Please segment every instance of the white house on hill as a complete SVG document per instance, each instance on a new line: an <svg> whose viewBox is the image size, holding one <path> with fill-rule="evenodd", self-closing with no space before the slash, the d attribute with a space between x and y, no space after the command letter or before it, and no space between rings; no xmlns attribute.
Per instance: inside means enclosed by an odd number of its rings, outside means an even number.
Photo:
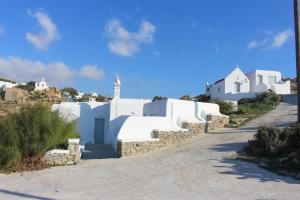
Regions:
<svg viewBox="0 0 300 200"><path fill-rule="evenodd" d="M206 89L206 94L210 96L213 99L219 98L218 99L235 101L239 100L243 98L251 98L255 97L257 93L266 92L270 90L278 94L290 94L290 81L285 81L287 82L282 81L281 73L277 71L261 70L255 70L246 74L237 66L229 75L222 79L217 81L213 84L208 84L207 82Z"/></svg>
<svg viewBox="0 0 300 200"><path fill-rule="evenodd" d="M45 81L44 77L40 82L36 82L35 85L35 89L33 90L38 91L48 89L49 87Z"/></svg>
<svg viewBox="0 0 300 200"><path fill-rule="evenodd" d="M18 85L18 83L14 83L6 81L0 81L0 89L11 88L12 88Z"/></svg>
<svg viewBox="0 0 300 200"><path fill-rule="evenodd" d="M60 115L71 121L72 120L77 120L77 129L80 134L80 145L84 145L88 143L95 144L111 144L114 149L117 150L117 144L119 141L126 142L146 142L157 141L157 138L154 138L153 133L154 130L178 131L182 130L182 123L186 122L197 123L203 123L207 122L207 115L211 115L225 117L219 112L219 108L218 104L188 101L172 99L167 99L153 102L149 99L131 99L121 98L120 92L121 88L121 83L118 77L114 84L114 98L109 102L65 102L53 105L52 109L59 111Z"/></svg>

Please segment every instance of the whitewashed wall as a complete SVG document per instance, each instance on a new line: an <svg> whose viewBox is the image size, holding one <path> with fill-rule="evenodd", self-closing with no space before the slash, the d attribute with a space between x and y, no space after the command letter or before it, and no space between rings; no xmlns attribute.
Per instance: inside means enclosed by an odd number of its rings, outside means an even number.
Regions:
<svg viewBox="0 0 300 200"><path fill-rule="evenodd" d="M168 100L167 99L163 99L165 100L161 100L147 103L144 105L144 116L166 116L167 108L167 104Z"/></svg>
<svg viewBox="0 0 300 200"><path fill-rule="evenodd" d="M153 131L156 130L172 130L176 131L181 129L179 127L171 123L169 119L165 117L159 117L149 116L145 117L135 116L129 116L122 126L118 135L118 140L121 140L126 142L139 141L150 141L155 140L153 137Z"/></svg>
<svg viewBox="0 0 300 200"><path fill-rule="evenodd" d="M270 89L276 93L277 94L283 95L287 94L291 94L290 87L290 81L286 81L286 82L279 84L272 84Z"/></svg>
<svg viewBox="0 0 300 200"><path fill-rule="evenodd" d="M224 80L216 84L212 85L210 93L211 99L218 99L236 101L242 98L250 98L255 97L255 93L249 93L250 91L250 81L246 75L239 69L241 68L237 68L231 72ZM238 93L236 92L235 83L235 82L239 82L240 84L240 92ZM220 88L220 91L218 91L218 88Z"/></svg>
<svg viewBox="0 0 300 200"><path fill-rule="evenodd" d="M6 82L4 81L0 81L0 88L4 87L9 88L10 88L14 87L18 85L17 83Z"/></svg>
<svg viewBox="0 0 300 200"><path fill-rule="evenodd" d="M250 82L248 78L240 69L241 68L236 68L234 71L225 78L225 94L230 93L234 94L237 93L235 87L235 82L239 82L240 84L240 93L246 93L250 92Z"/></svg>
<svg viewBox="0 0 300 200"><path fill-rule="evenodd" d="M87 143L94 143L94 136L95 118L104 118L105 120L105 135L106 137L108 133L109 115L108 104L100 102L75 103L71 102L66 102L59 104L55 104L52 106L52 110L55 111L59 111L60 116L64 117L66 120L71 121L76 120L77 122L77 130L80 134L80 144L83 145Z"/></svg>
<svg viewBox="0 0 300 200"><path fill-rule="evenodd" d="M276 78L276 82L280 82L282 78L281 75L281 73L277 71L259 70L254 70L254 71L247 74L247 76L250 80L251 84L250 85L250 91L255 93L260 92L267 92L269 88L270 90L271 88L271 84L269 84L268 79L269 76L275 76ZM261 84L259 84L259 81L257 77L258 75L262 75L263 79L263 83Z"/></svg>
<svg viewBox="0 0 300 200"><path fill-rule="evenodd" d="M106 137L106 142L108 143L112 143L112 144L116 143L117 135L120 131L121 127L129 116L143 116L144 110L144 105L147 103L151 102L151 100L137 99L113 99L110 103L110 114L109 131L107 139Z"/></svg>

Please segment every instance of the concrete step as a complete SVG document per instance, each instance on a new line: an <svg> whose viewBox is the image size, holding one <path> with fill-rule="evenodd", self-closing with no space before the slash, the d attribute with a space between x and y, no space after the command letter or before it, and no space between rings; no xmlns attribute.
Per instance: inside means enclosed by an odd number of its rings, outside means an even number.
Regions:
<svg viewBox="0 0 300 200"><path fill-rule="evenodd" d="M116 154L114 150L110 144L86 144L85 147L84 151L82 152L81 159L101 159L112 158L116 158Z"/></svg>
<svg viewBox="0 0 300 200"><path fill-rule="evenodd" d="M112 149L112 148L111 144L93 144L87 143L89 144L85 144L85 149L88 150L98 150L103 149L101 150L106 149Z"/></svg>

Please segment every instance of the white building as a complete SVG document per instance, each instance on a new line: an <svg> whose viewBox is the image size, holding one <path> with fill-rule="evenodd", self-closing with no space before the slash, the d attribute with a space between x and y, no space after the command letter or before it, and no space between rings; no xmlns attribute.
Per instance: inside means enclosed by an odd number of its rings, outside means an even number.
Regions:
<svg viewBox="0 0 300 200"><path fill-rule="evenodd" d="M81 99L84 95L85 94L81 92L77 92L79 93L74 97L77 99Z"/></svg>
<svg viewBox="0 0 300 200"><path fill-rule="evenodd" d="M36 82L35 85L35 89L33 90L38 91L48 89L49 87L45 81L44 77L40 82Z"/></svg>
<svg viewBox="0 0 300 200"><path fill-rule="evenodd" d="M247 74L243 73L241 69L237 66L228 76L222 79L217 81L213 84L208 84L207 82L206 89L206 94L210 95L211 99L216 99L216 98L224 100L236 101L245 98L251 98L255 97L257 93L267 92L267 91L271 90L278 94L290 94L290 81L285 81L287 82L282 81L281 73L277 71L261 70L255 70Z"/></svg>
<svg viewBox="0 0 300 200"><path fill-rule="evenodd" d="M134 142L153 141L157 140L153 135L154 130L164 130L175 131L182 130L182 122L205 123L208 115L223 116L219 111L219 106L216 104L170 99L163 100L152 102L149 98L148 100L140 99L126 99L120 97L120 89L121 83L118 77L114 85L114 98L109 102L64 102L60 104L53 105L52 109L59 111L60 115L69 120L77 120L77 128L80 135L80 144L84 145L88 143L97 144L111 144L116 151L117 141L128 142Z"/></svg>
<svg viewBox="0 0 300 200"><path fill-rule="evenodd" d="M0 81L0 89L3 90L5 88L12 88L18 85L18 83L14 83L6 81Z"/></svg>

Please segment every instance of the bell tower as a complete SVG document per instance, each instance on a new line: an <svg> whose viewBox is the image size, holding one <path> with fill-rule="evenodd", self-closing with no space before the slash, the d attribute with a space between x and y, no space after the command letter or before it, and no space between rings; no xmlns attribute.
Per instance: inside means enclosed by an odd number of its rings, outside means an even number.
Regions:
<svg viewBox="0 0 300 200"><path fill-rule="evenodd" d="M120 99L120 90L121 84L120 80L118 76L116 76L116 79L114 85L114 99Z"/></svg>

